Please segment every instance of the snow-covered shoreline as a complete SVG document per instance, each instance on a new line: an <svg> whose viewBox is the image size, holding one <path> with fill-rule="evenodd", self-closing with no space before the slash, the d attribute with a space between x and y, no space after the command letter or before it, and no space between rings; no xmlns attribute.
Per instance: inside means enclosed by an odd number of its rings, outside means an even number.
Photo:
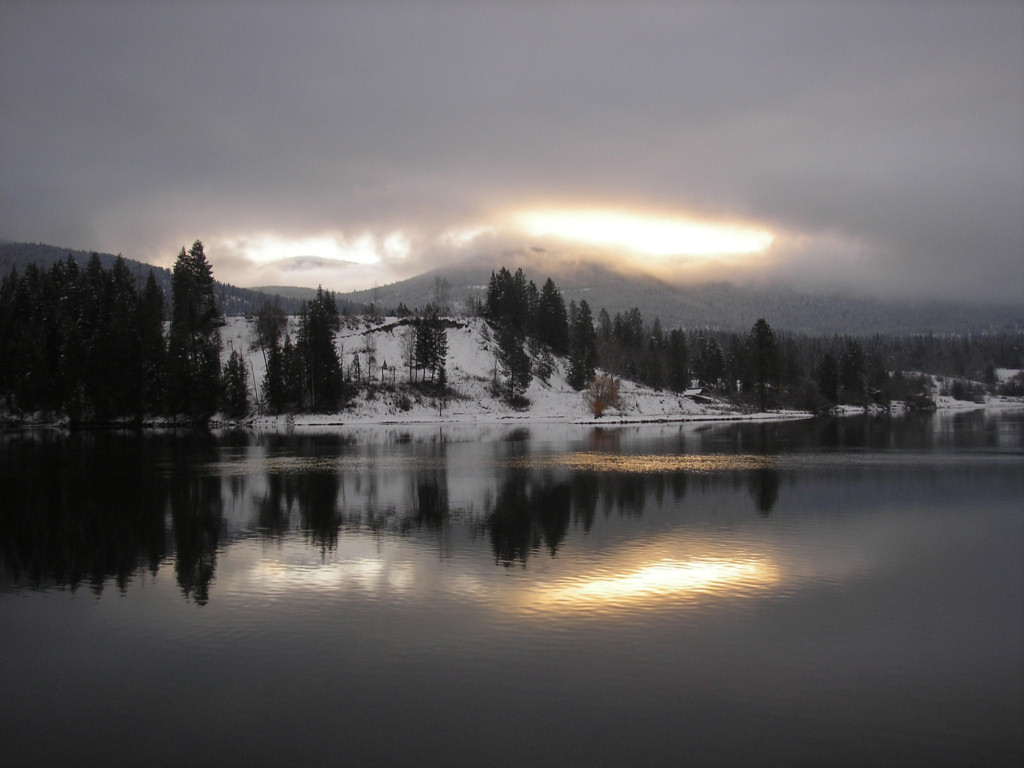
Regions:
<svg viewBox="0 0 1024 768"><path fill-rule="evenodd" d="M376 362L374 381L364 385L348 408L332 414L301 413L276 416L257 415L237 423L217 422L220 426L236 425L259 430L273 431L309 428L389 427L418 425L501 426L552 424L587 426L622 426L734 422L738 421L765 422L814 418L812 412L795 410L747 412L726 401L697 402L674 393L659 391L625 380L620 381L620 409L610 409L599 419L590 414L581 394L566 383L566 362L556 359L553 374L546 384L535 377L526 393L530 407L517 410L492 392L496 369L493 354L494 342L482 318L459 318L458 327L449 329L448 378L452 395L443 402L428 395L419 395L403 386L408 374L401 366L401 329L391 317L375 323L362 318L347 318L335 342L344 367L350 365L354 354L359 356L365 372L371 348ZM222 333L225 355L233 348L245 351L251 381L261 381L265 368L261 352L252 350L254 337L251 323L242 318L230 318ZM1024 399L987 397L985 403L958 401L945 395L934 398L939 411L990 409L1024 409ZM842 407L837 415L864 414L864 408ZM891 414L903 411L902 404L893 403Z"/></svg>

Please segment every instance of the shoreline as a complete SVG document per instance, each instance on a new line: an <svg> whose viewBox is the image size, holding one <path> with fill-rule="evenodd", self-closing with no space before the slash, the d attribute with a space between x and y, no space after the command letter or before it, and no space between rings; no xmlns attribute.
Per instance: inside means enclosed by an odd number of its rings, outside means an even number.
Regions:
<svg viewBox="0 0 1024 768"><path fill-rule="evenodd" d="M520 412L498 414L488 411L437 416L420 413L403 419L377 413L372 415L354 413L347 418L344 412L325 414L285 414L274 416L257 416L242 420L212 418L202 426L185 419L144 419L139 422L72 423L70 419L34 418L0 418L0 433L30 430L78 431L175 430L215 431L236 429L257 432L289 432L294 430L447 426L465 427L472 426L487 427L549 425L588 427L619 427L680 424L715 424L745 422L773 423L821 418L846 418L859 416L900 417L915 414L897 402L888 408L879 407L839 406L834 412L817 415L809 411L785 410L759 412L721 411L709 410L697 413L634 415L627 413L611 413L600 418ZM950 414L982 411L994 413L1024 411L1024 398L989 397L984 404L943 398L929 414Z"/></svg>

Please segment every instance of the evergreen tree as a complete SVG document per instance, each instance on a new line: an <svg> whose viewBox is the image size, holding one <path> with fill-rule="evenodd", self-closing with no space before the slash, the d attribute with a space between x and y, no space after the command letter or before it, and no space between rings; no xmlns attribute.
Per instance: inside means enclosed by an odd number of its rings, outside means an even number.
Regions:
<svg viewBox="0 0 1024 768"><path fill-rule="evenodd" d="M498 273L492 273L488 288L484 316L497 326L512 325L519 337L524 338L533 327L531 314L535 305L536 289L535 284L531 289L521 268L513 275L506 267L501 267Z"/></svg>
<svg viewBox="0 0 1024 768"><path fill-rule="evenodd" d="M751 330L747 342L751 375L757 390L759 406L762 412L766 410L767 398L767 389L778 381L778 347L776 337L769 324L762 318L756 321Z"/></svg>
<svg viewBox="0 0 1024 768"><path fill-rule="evenodd" d="M515 403L522 397L532 380L531 363L529 356L524 348L524 338L511 323L499 327L497 337L497 358L499 366L506 379L507 395L509 402Z"/></svg>
<svg viewBox="0 0 1024 768"><path fill-rule="evenodd" d="M749 362L748 336L743 338L733 332L726 337L726 346L724 352L724 375L725 391L730 393L735 392L738 386L740 390L746 392L755 387L753 376L753 367Z"/></svg>
<svg viewBox="0 0 1024 768"><path fill-rule="evenodd" d="M548 384L555 367L554 359L548 350L544 349L540 353L535 366L535 374L544 384Z"/></svg>
<svg viewBox="0 0 1024 768"><path fill-rule="evenodd" d="M667 385L673 392L682 392L690 386L688 366L688 358L685 334L679 329L674 329L669 332L666 344L667 372Z"/></svg>
<svg viewBox="0 0 1024 768"><path fill-rule="evenodd" d="M427 307L424 317L418 319L415 324L416 333L414 351L415 364L418 369L429 373L431 382L436 382L440 371L446 367L446 360L448 351L447 332L444 322L436 305L431 304Z"/></svg>
<svg viewBox="0 0 1024 768"><path fill-rule="evenodd" d="M16 374L16 340L20 330L20 323L15 314L14 298L19 281L17 271L13 269L0 282L0 388L7 411L14 411L13 393Z"/></svg>
<svg viewBox="0 0 1024 768"><path fill-rule="evenodd" d="M248 372L246 364L239 350L233 350L224 366L222 379L223 383L221 405L221 411L229 418L241 418L247 415L249 408L247 381Z"/></svg>
<svg viewBox="0 0 1024 768"><path fill-rule="evenodd" d="M65 413L74 421L92 417L91 395L94 391L88 380L90 359L97 320L96 303L97 295L87 289L83 276L76 262L69 256L66 261L53 265L50 271L50 279L58 288L59 301L55 317L62 346L58 373L61 393L61 405Z"/></svg>
<svg viewBox="0 0 1024 768"><path fill-rule="evenodd" d="M297 346L304 362L304 389L309 409L315 411L330 411L338 406L343 394L340 360L334 342L334 335L341 321L332 292L324 290L321 285L314 298L308 305L304 303L299 320Z"/></svg>
<svg viewBox="0 0 1024 768"><path fill-rule="evenodd" d="M202 244L198 239L186 253L184 247L179 254L172 271L172 304L168 354L170 408L175 412L187 414L195 421L207 421L218 406L220 366L219 357L221 343L218 329L222 323L215 297L212 270L205 256Z"/></svg>
<svg viewBox="0 0 1024 768"><path fill-rule="evenodd" d="M613 331L613 323L607 310L602 307L598 314L597 321L597 340L600 342L608 342L611 340Z"/></svg>
<svg viewBox="0 0 1024 768"><path fill-rule="evenodd" d="M590 307L586 300L581 300L580 304L570 318L570 354L568 378L568 382L574 389L582 390L595 375L596 357L596 337Z"/></svg>
<svg viewBox="0 0 1024 768"><path fill-rule="evenodd" d="M285 351L283 345L275 345L270 347L267 353L266 367L261 387L263 401L268 412L273 413L281 413L288 409L285 381ZM291 347L290 338L285 338L290 352Z"/></svg>
<svg viewBox="0 0 1024 768"><path fill-rule="evenodd" d="M138 298L131 273L124 259L118 256L104 280L104 290L101 300L101 313L97 326L93 348L94 362L98 368L96 379L101 387L93 396L98 417L141 416L144 410L143 395L143 382L144 374L141 337L138 321Z"/></svg>
<svg viewBox="0 0 1024 768"><path fill-rule="evenodd" d="M838 401L838 392L839 378L837 361L830 353L826 353L820 361L817 371L817 381L818 389L821 394L830 404L835 405Z"/></svg>
<svg viewBox="0 0 1024 768"><path fill-rule="evenodd" d="M859 341L850 338L838 359L838 376L840 389L843 397L856 404L861 404L865 402L866 370L863 349Z"/></svg>
<svg viewBox="0 0 1024 768"><path fill-rule="evenodd" d="M664 334L661 325L660 318L656 318L647 334L646 351L642 359L640 375L643 383L659 391L665 384L665 368L663 361L665 342Z"/></svg>
<svg viewBox="0 0 1024 768"><path fill-rule="evenodd" d="M60 295L66 287L58 269L47 271L41 270L25 271L30 280L30 294L35 298L27 336L32 348L29 354L33 361L32 376L25 382L33 392L30 397L38 402L36 406L48 411L58 412L64 408L64 395L67 382L61 374L62 369L61 362L65 351L64 330L60 315Z"/></svg>
<svg viewBox="0 0 1024 768"><path fill-rule="evenodd" d="M143 292L139 298L138 319L142 375L142 397L143 407L150 412L159 411L163 403L163 373L165 365L166 347L164 335L165 303L164 295L157 282L154 273L150 270Z"/></svg>
<svg viewBox="0 0 1024 768"><path fill-rule="evenodd" d="M92 253L82 274L78 321L73 328L74 344L79 345L79 355L70 365L76 370L75 379L69 380L78 385L71 412L72 417L86 420L105 419L109 416L107 405L104 401L108 385L107 374L109 370L107 328L107 314L110 308L108 292L101 260L97 253Z"/></svg>
<svg viewBox="0 0 1024 768"><path fill-rule="evenodd" d="M304 384L304 364L301 352L293 344L289 335L285 334L284 343L272 345L268 350L267 367L261 387L266 408L272 413L283 413L298 410L302 407Z"/></svg>
<svg viewBox="0 0 1024 768"><path fill-rule="evenodd" d="M432 331L432 337L434 365L434 369L437 379L439 389L443 390L447 390L447 365L448 347L447 330L442 319L436 318Z"/></svg>
<svg viewBox="0 0 1024 768"><path fill-rule="evenodd" d="M414 363L416 370L421 372L421 379L425 379L428 371L433 379L434 363L434 354L430 329L426 318L417 318L414 326L416 330L414 352Z"/></svg>
<svg viewBox="0 0 1024 768"><path fill-rule="evenodd" d="M694 363L694 375L708 386L717 387L725 372L725 363L724 354L718 340L700 333L694 341L695 356Z"/></svg>
<svg viewBox="0 0 1024 768"><path fill-rule="evenodd" d="M556 355L567 355L569 345L568 318L564 301L553 280L549 277L544 284L541 290L537 306L536 320L537 334L539 340L548 345Z"/></svg>

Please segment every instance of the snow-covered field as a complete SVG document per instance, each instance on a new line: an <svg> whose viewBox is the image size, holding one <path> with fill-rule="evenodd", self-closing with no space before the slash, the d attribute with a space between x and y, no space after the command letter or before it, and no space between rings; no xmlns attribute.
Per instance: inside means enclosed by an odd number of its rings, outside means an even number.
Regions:
<svg viewBox="0 0 1024 768"><path fill-rule="evenodd" d="M362 318L346 318L336 338L336 348L346 370L357 354L365 378L370 347L376 360L370 386L363 386L348 408L334 414L298 414L290 416L258 416L250 422L255 426L415 423L508 423L513 421L588 423L784 418L801 418L808 415L800 412L775 412L768 414L745 414L725 402L701 404L667 392L660 392L623 380L620 384L620 408L608 410L598 421L589 411L581 393L571 388L566 381L567 360L555 358L555 370L547 384L534 377L526 394L530 406L519 411L492 393L495 376L502 380L494 358L495 343L482 318L458 318L448 332L447 376L451 395L443 404L435 397L408 391L411 403L406 411L400 405L408 375L401 349L406 326L397 325L397 318L386 318L376 324ZM221 331L223 358L234 349L244 353L248 365L250 397L254 396L267 368L261 350L253 345L256 339L254 324L242 317L231 317ZM289 318L288 332L295 338L295 318ZM380 386L382 379L393 387Z"/></svg>

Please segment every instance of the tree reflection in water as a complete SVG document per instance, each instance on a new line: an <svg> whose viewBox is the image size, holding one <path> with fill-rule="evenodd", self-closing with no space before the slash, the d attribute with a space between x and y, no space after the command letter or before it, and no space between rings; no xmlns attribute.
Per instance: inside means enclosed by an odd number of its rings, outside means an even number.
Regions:
<svg viewBox="0 0 1024 768"><path fill-rule="evenodd" d="M221 538L222 518L221 514L222 506L220 478L216 476L205 476L189 473L174 476L170 484L169 497L176 549L174 566L179 586L186 598L191 598L201 606L209 600L209 589L216 567L217 549Z"/></svg>
<svg viewBox="0 0 1024 768"><path fill-rule="evenodd" d="M96 594L102 593L106 581L111 580L123 591L136 573L147 570L155 574L167 551L164 511L166 502L164 479L159 475L147 442L108 433L60 435L34 433L3 436L0 463L0 555L1 571L16 583L38 588L54 585L74 590L86 582ZM126 441L132 445L132 450L124 450Z"/></svg>
<svg viewBox="0 0 1024 768"><path fill-rule="evenodd" d="M415 491L415 500L412 514L409 519L419 527L435 531L440 530L449 515L449 494L447 484L447 472L435 469L416 473L414 477Z"/></svg>
<svg viewBox="0 0 1024 768"><path fill-rule="evenodd" d="M780 477L779 472L771 468L760 468L752 471L748 477L748 486L753 497L757 508L762 515L767 516L771 511L778 499L779 493Z"/></svg>
<svg viewBox="0 0 1024 768"><path fill-rule="evenodd" d="M299 474L295 486L295 495L298 501L302 529L305 533L310 544L319 548L322 553L336 548L341 519L338 503L339 482L336 473L315 471Z"/></svg>
<svg viewBox="0 0 1024 768"><path fill-rule="evenodd" d="M724 489L749 494L753 511L766 516L779 504L784 476L788 488L807 475L785 469L870 445L925 447L957 444L959 430L986 446L1007 439L982 416L968 415L931 430L923 420L907 419L898 430L875 418L769 425L738 425L689 433L688 440L700 449L688 451L681 435L652 442L639 430L594 430L545 452L532 443L528 430L516 430L509 439L451 442L443 435L366 445L344 434L301 435L130 433L10 433L0 436L0 578L17 586L77 588L86 583L99 595L110 581L123 591L138 573L155 573L173 557L174 576L184 597L200 605L209 600L219 551L240 535L276 539L296 536L325 555L337 549L341 535L406 536L438 541L446 553L457 525L488 547L496 565L527 565L531 558L559 556L572 530L589 535L599 517L639 518L653 510L679 505L685 496ZM851 478L872 470L855 464L842 470Z"/></svg>

